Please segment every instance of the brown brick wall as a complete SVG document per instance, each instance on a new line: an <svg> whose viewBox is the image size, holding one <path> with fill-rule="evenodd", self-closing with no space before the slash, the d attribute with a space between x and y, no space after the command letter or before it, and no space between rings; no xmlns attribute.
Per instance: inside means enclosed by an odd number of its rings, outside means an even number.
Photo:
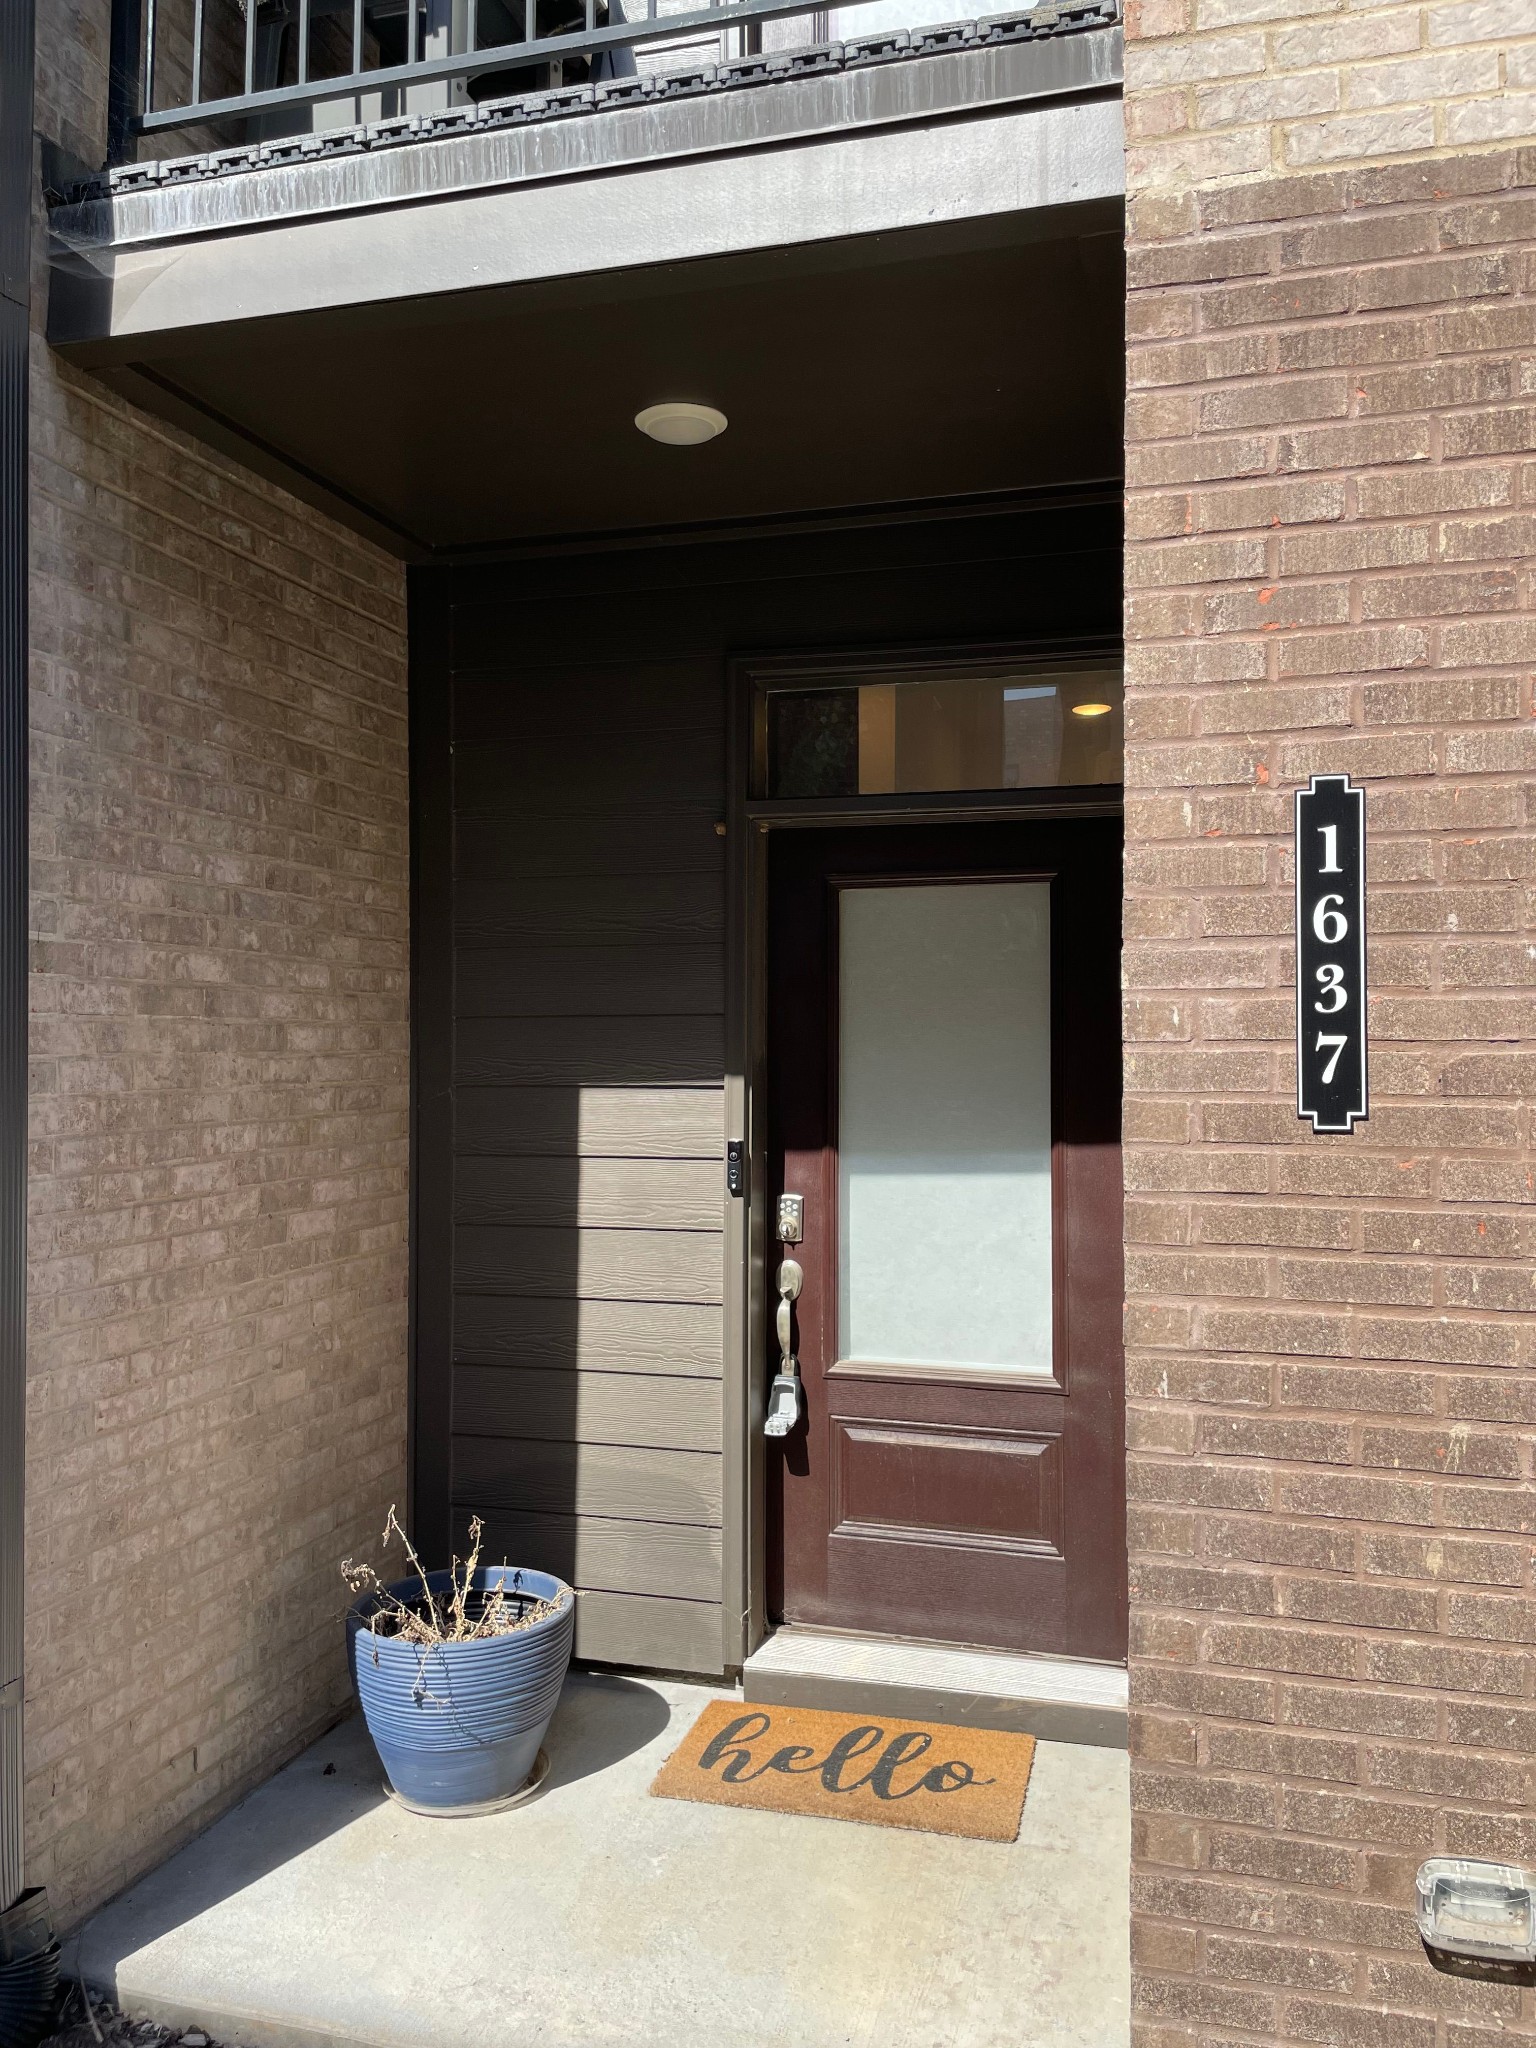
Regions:
<svg viewBox="0 0 1536 2048"><path fill-rule="evenodd" d="M402 1498L404 1457L407 921L404 594L399 566L314 513L128 408L51 357L38 334L33 375L33 1053L27 1700L29 1872L70 1920L197 1827L333 1716L346 1695L338 1559L371 1543L389 1500ZM37 117L42 132L99 161L107 6L43 0Z"/></svg>
<svg viewBox="0 0 1536 2048"><path fill-rule="evenodd" d="M1479 2048L1536 2035L1532 1992L1440 1976L1425 1961L1410 1919L1415 1866L1435 1850L1536 1859L1536 1608L1532 1447L1536 1437L1536 730L1532 724L1536 515L1536 151L1511 148L1289 176L1141 179L1132 203L1128 436L1127 1144L1135 1789L1134 1886L1138 2048L1325 2042L1343 2048ZM1367 787L1372 1060L1371 1120L1349 1137L1311 1137L1294 1115L1291 818L1293 790L1315 770L1348 770ZM1330 13L1320 33L1406 16L1418 8ZM1143 54L1130 44L1133 126ZM1493 12L1533 24L1521 0Z"/></svg>
<svg viewBox="0 0 1536 2048"><path fill-rule="evenodd" d="M1164 191L1319 168L1449 156L1536 136L1536 0L1228 0L1128 0L1127 104L1128 177L1133 192Z"/></svg>

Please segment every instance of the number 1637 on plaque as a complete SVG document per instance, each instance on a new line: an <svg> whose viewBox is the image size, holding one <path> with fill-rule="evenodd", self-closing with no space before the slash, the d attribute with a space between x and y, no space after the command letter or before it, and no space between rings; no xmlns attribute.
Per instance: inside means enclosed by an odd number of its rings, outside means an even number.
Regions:
<svg viewBox="0 0 1536 2048"><path fill-rule="evenodd" d="M1297 1009L1297 1110L1319 1132L1348 1132L1368 1115L1366 1001L1364 792L1342 775L1313 775L1309 787L1296 791L1295 821Z"/></svg>

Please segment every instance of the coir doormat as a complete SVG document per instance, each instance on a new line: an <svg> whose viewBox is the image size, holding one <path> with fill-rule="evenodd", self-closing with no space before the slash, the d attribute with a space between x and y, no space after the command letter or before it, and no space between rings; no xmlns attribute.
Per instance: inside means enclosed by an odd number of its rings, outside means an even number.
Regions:
<svg viewBox="0 0 1536 2048"><path fill-rule="evenodd" d="M653 1796L850 1820L997 1841L1013 1841L1018 1833L1036 1745L1028 1735L784 1706L751 1706L733 1701L711 1701L652 1784Z"/></svg>

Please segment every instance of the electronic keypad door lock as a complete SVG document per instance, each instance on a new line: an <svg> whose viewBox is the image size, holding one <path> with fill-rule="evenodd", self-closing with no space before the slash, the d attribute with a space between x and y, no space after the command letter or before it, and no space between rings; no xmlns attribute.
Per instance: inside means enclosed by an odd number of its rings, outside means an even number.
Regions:
<svg viewBox="0 0 1536 2048"><path fill-rule="evenodd" d="M794 1429L803 1412L803 1392L798 1362L793 1349L793 1302L797 1299L803 1284L803 1271L798 1261L787 1257L780 1262L777 1279L779 1299L776 1314L776 1331L780 1354L780 1367L770 1386L767 1413L764 1424L765 1434L771 1437L785 1437ZM779 1216L783 1220L783 1201Z"/></svg>
<svg viewBox="0 0 1536 2048"><path fill-rule="evenodd" d="M801 1242L803 1235L804 1209L804 1197L797 1193L782 1193L778 1199L776 1237L781 1244L792 1245Z"/></svg>

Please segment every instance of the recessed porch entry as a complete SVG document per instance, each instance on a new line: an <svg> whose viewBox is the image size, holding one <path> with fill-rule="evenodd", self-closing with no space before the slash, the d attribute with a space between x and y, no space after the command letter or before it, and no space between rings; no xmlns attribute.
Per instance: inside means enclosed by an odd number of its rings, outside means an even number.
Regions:
<svg viewBox="0 0 1536 2048"><path fill-rule="evenodd" d="M1086 490L942 513L545 552L415 571L416 1231L415 1526L423 1549L446 1554L478 1513L493 1549L578 1586L578 1659L706 1675L738 1670L809 1623L859 1639L961 1645L993 1667L891 1709L937 1714L933 1693L1006 1694L1018 1655L1124 1665L1118 1217L1118 503ZM790 1340L798 1354L806 1417L786 1439L765 1434L781 1256L804 1269ZM773 1232L781 1192L805 1196L803 1240L782 1248ZM999 1721L1082 1742L1116 1735L1034 1713ZM1123 1673L1094 1711L1123 1728Z"/></svg>

